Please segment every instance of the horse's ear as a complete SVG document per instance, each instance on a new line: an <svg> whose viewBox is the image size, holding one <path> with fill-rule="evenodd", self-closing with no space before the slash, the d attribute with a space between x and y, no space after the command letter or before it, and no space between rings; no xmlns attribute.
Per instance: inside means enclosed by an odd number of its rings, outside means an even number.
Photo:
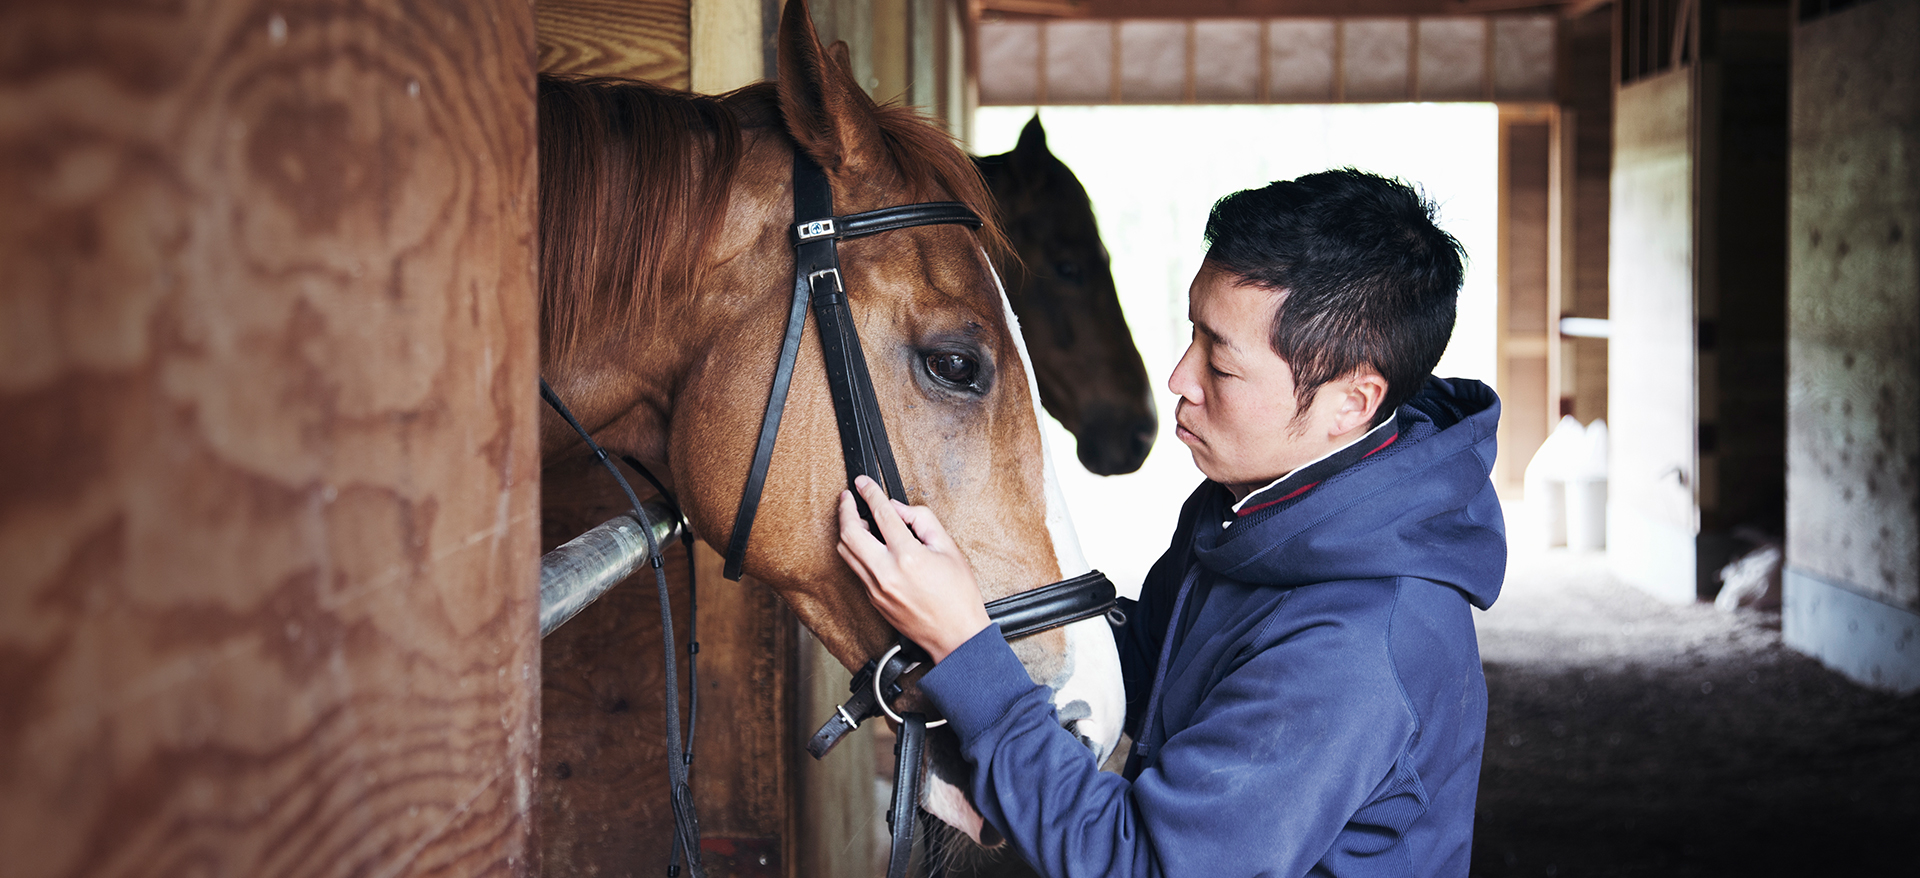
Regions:
<svg viewBox="0 0 1920 878"><path fill-rule="evenodd" d="M1046 135L1037 112L1023 128L1013 153L1025 157L1036 158L1049 154L1046 142Z"/></svg>
<svg viewBox="0 0 1920 878"><path fill-rule="evenodd" d="M837 42L831 51L823 51L804 0L788 0L778 31L778 96L787 128L797 145L827 171L847 170L857 172L884 148L873 102L854 80L845 42Z"/></svg>

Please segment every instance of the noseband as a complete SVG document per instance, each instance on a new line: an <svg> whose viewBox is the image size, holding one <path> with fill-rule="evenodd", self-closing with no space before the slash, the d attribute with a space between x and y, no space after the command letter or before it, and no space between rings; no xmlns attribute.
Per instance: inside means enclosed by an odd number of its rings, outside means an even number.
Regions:
<svg viewBox="0 0 1920 878"><path fill-rule="evenodd" d="M983 222L974 211L959 202L933 202L890 207L843 216L833 214L831 188L824 170L801 150L795 149L793 169L795 271L792 302L762 424L725 555L724 576L738 581L769 467L809 310L818 327L849 486L859 474L872 478L897 500L906 498L852 316L836 248L839 241L923 225L955 224L978 230ZM850 697L808 742L808 751L818 760L864 721L884 714L899 723L894 798L887 815L892 840L886 876L896 878L906 875L924 780L925 731L946 721L928 722L920 712L896 713L888 704L904 690L897 679L929 659L922 647L902 639L854 675ZM991 602L985 607L1006 638L1013 639L1104 614L1116 615L1114 587L1102 573L1092 572ZM676 842L687 850L689 865L697 876L703 872L699 856L698 827L684 778L685 763L670 751L670 781L675 792ZM570 422L631 497L623 477L543 381L542 388L550 404ZM669 741L678 735L671 640L667 640ZM664 581L660 583L664 626L670 638L671 626ZM855 492L862 518L872 525L871 512Z"/></svg>

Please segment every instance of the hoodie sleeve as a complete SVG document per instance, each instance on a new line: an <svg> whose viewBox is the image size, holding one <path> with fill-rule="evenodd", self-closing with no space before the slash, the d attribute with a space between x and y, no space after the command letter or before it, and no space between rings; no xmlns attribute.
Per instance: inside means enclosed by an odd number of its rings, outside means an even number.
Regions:
<svg viewBox="0 0 1920 878"><path fill-rule="evenodd" d="M1396 765L1415 729L1383 649L1346 626L1321 622L1269 640L1213 684L1189 724L1167 741L1134 782L1098 770L1091 753L1059 725L1045 688L1034 684L993 625L959 648L926 675L920 685L953 724L974 771L970 791L982 815L1045 876L1302 876L1326 853L1350 817L1396 778Z"/></svg>

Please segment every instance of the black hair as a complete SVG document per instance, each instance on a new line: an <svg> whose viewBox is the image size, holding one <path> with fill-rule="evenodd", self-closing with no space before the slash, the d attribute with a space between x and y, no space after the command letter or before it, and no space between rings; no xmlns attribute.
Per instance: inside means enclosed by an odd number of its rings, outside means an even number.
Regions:
<svg viewBox="0 0 1920 878"><path fill-rule="evenodd" d="M1205 231L1208 263L1242 281L1282 295L1268 339L1272 348L1292 369L1300 411L1304 413L1321 386L1366 366L1380 372L1388 387L1372 425L1380 424L1419 390L1446 348L1454 325L1464 252L1458 241L1435 225L1435 205L1406 183L1349 168L1312 174L1230 194L1213 205Z"/></svg>

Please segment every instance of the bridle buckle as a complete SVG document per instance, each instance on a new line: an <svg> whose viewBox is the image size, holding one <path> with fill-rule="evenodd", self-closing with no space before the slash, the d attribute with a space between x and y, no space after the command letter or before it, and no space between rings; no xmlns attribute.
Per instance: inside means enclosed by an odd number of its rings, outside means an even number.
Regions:
<svg viewBox="0 0 1920 878"><path fill-rule="evenodd" d="M835 292L844 294L844 288L839 270L834 267L813 272L808 275L808 282L811 287L819 278L830 276L833 282Z"/></svg>

